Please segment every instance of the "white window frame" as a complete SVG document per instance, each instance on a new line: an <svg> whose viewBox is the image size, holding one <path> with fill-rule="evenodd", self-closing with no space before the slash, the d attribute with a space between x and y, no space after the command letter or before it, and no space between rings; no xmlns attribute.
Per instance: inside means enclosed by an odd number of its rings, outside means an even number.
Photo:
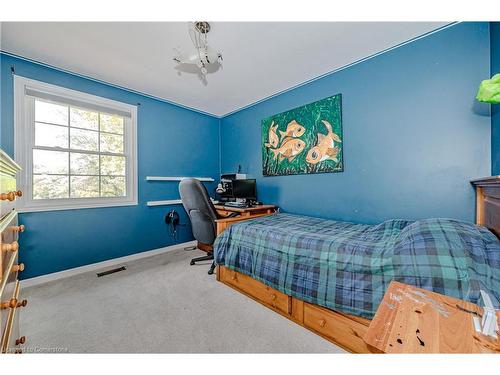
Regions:
<svg viewBox="0 0 500 375"><path fill-rule="evenodd" d="M17 208L19 212L29 212L63 210L138 205L137 150L137 107L132 105L88 94L15 75L14 80L14 148L15 159L23 169L17 174L17 186L23 192L23 196L17 200ZM130 117L124 117L124 153L126 157L126 196L120 197L68 198L58 199L32 199L32 150L34 146L34 98L26 95L26 89L32 89L94 106L102 107L112 110L130 113Z"/></svg>

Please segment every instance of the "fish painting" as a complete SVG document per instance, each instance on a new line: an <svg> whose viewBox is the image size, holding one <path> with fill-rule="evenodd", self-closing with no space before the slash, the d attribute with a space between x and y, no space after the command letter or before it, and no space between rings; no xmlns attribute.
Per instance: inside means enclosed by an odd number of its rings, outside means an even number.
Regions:
<svg viewBox="0 0 500 375"><path fill-rule="evenodd" d="M340 148L335 146L335 142L341 143L340 137L333 132L332 126L327 120L322 120L322 122L328 131L326 135L322 133L317 133L317 141L316 145L309 150L306 157L306 162L312 164L316 164L325 160L329 159L338 162L337 157L338 153L340 152Z"/></svg>
<svg viewBox="0 0 500 375"><path fill-rule="evenodd" d="M268 148L277 148L279 144L279 138L276 132L277 128L278 128L278 124L274 124L274 120L269 128L268 137L268 142L264 145Z"/></svg>
<svg viewBox="0 0 500 375"><path fill-rule="evenodd" d="M344 171L344 142L342 118L342 94L339 93L331 96L274 114L261 120L261 134L262 176L278 176L325 173L336 173Z"/></svg>
<svg viewBox="0 0 500 375"><path fill-rule="evenodd" d="M306 145L304 141L297 138L293 138L285 138L282 143L280 147L276 149L271 149L274 155L275 160L277 157L280 162L287 158L289 162L292 162L300 153L304 151Z"/></svg>
<svg viewBox="0 0 500 375"><path fill-rule="evenodd" d="M305 127L299 124L296 120L292 120L292 121L288 123L286 130L287 131L279 131L281 136L281 140L285 139L287 137L299 138L300 137L305 133Z"/></svg>

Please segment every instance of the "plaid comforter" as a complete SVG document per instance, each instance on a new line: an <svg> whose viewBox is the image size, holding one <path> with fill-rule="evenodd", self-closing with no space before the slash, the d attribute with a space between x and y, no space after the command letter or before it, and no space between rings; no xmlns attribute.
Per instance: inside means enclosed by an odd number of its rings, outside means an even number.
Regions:
<svg viewBox="0 0 500 375"><path fill-rule="evenodd" d="M448 219L430 219L414 221L398 220L389 220L377 225L365 225L287 214L277 214L233 224L216 239L214 250L217 263L252 277L277 290L305 301L343 312L369 318L373 317L391 279L440 293L477 303L479 298L479 289L485 289L491 296L494 304L499 308L500 292L500 242L491 232L479 226Z"/></svg>

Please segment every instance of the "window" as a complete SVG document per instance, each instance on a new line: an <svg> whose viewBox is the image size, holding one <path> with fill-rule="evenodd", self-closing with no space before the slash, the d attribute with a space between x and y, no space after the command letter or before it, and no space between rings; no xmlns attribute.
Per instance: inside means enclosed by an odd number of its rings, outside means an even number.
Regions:
<svg viewBox="0 0 500 375"><path fill-rule="evenodd" d="M25 192L18 205L20 211L43 211L63 209L88 208L137 204L136 151L136 107L126 104L20 77L15 75L15 156L23 169L19 176L19 186Z"/></svg>

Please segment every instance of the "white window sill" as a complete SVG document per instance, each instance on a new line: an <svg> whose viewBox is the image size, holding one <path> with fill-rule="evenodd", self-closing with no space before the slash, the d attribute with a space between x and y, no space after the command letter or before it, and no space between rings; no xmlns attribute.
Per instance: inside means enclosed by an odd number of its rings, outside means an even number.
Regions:
<svg viewBox="0 0 500 375"><path fill-rule="evenodd" d="M87 202L83 202L79 204L51 205L47 205L39 204L41 205L22 206L18 206L17 212L21 213L44 212L54 211L71 210L85 209L100 208L108 208L126 206L131 206L138 205L138 201L125 201L121 201L113 202L91 203Z"/></svg>

